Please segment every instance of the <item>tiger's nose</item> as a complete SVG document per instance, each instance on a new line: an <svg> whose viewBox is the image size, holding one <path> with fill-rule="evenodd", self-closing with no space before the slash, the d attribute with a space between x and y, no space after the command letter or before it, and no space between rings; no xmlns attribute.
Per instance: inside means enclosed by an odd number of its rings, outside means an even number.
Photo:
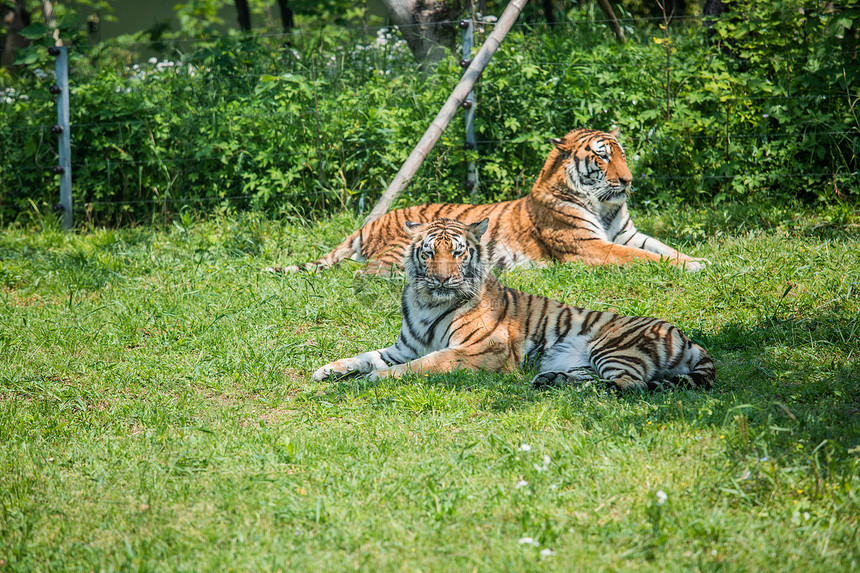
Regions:
<svg viewBox="0 0 860 573"><path fill-rule="evenodd" d="M623 186L628 187L631 185L632 181L632 176L630 177L626 177L620 176L619 179L620 182Z"/></svg>

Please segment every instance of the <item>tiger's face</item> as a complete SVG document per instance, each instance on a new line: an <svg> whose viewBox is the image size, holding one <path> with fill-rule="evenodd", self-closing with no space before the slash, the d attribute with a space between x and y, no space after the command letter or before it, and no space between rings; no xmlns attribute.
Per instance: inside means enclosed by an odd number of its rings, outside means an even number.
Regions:
<svg viewBox="0 0 860 573"><path fill-rule="evenodd" d="M433 305L465 300L479 294L486 267L480 238L487 229L490 219L469 225L465 225L455 220L442 218L429 223L420 224L407 221L405 225L406 231L414 237L404 257L406 275L417 294Z"/></svg>
<svg viewBox="0 0 860 573"><path fill-rule="evenodd" d="M572 131L562 138L549 140L556 148L567 179L566 183L572 192L600 203L617 204L624 203L631 189L632 175L628 167L623 149L616 139L618 132L617 128L607 133L592 130L578 129Z"/></svg>

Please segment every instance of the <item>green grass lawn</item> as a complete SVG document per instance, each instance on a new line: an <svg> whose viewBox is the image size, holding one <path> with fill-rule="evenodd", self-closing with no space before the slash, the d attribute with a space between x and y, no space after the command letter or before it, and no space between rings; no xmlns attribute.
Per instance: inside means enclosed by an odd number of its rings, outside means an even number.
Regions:
<svg viewBox="0 0 860 573"><path fill-rule="evenodd" d="M137 228L64 234L45 222L9 227L0 239L0 571L181 570L302 570L515 571L650 570L850 571L860 567L860 260L858 212L849 207L806 211L769 206L727 206L634 215L641 229L714 264L696 275L652 263L596 269L574 264L506 273L501 280L511 286L589 308L658 316L675 323L706 346L716 361L718 382L712 391L679 390L619 395L591 387L532 391L529 374L459 373L398 381L313 384L309 374L322 363L393 343L398 331L400 279L355 278L352 264L318 275L275 276L258 272L261 266L313 259L335 244L360 220L346 214L307 228L254 215L219 215L201 222L185 214L165 230Z"/></svg>

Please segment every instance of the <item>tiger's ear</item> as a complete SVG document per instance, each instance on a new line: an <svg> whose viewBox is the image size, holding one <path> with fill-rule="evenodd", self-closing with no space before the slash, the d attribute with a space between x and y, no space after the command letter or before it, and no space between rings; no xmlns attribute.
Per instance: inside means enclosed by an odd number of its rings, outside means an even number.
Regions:
<svg viewBox="0 0 860 573"><path fill-rule="evenodd" d="M617 138L620 133L620 129L617 125L616 127L609 132L608 131L609 134L617 139Z"/></svg>
<svg viewBox="0 0 860 573"><path fill-rule="evenodd" d="M415 235L421 230L418 228L423 227L422 223L413 222L406 220L404 224L404 230L411 236Z"/></svg>
<svg viewBox="0 0 860 573"><path fill-rule="evenodd" d="M561 147L565 142L564 138L550 138L546 141L554 145L556 148L561 149Z"/></svg>
<svg viewBox="0 0 860 573"><path fill-rule="evenodd" d="M468 229L470 233L474 236L476 240L480 240L483 234L487 231L489 223L489 218L484 218L482 221L468 225Z"/></svg>

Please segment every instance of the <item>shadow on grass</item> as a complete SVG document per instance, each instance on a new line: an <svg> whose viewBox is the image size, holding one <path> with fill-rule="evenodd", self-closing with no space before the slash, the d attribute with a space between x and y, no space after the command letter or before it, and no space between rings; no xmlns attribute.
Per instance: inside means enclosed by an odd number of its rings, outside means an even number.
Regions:
<svg viewBox="0 0 860 573"><path fill-rule="evenodd" d="M430 376L371 382L364 378L352 378L333 383L306 399L334 403L352 400L363 400L373 407L404 409L419 415L460 410L493 414L522 413L537 407L550 407L560 419L576 420L586 428L597 427L611 434L621 434L647 423L679 424L721 433L738 455L751 451L776 459L807 460L823 447L836 459L846 459L860 443L860 365L852 358L860 344L858 321L834 311L811 319L768 319L752 326L728 325L714 335L701 337L717 362L717 383L712 390L665 389L653 392L611 392L602 387L563 386L545 391L532 390L529 382L535 372L523 371L507 374L462 371Z"/></svg>

